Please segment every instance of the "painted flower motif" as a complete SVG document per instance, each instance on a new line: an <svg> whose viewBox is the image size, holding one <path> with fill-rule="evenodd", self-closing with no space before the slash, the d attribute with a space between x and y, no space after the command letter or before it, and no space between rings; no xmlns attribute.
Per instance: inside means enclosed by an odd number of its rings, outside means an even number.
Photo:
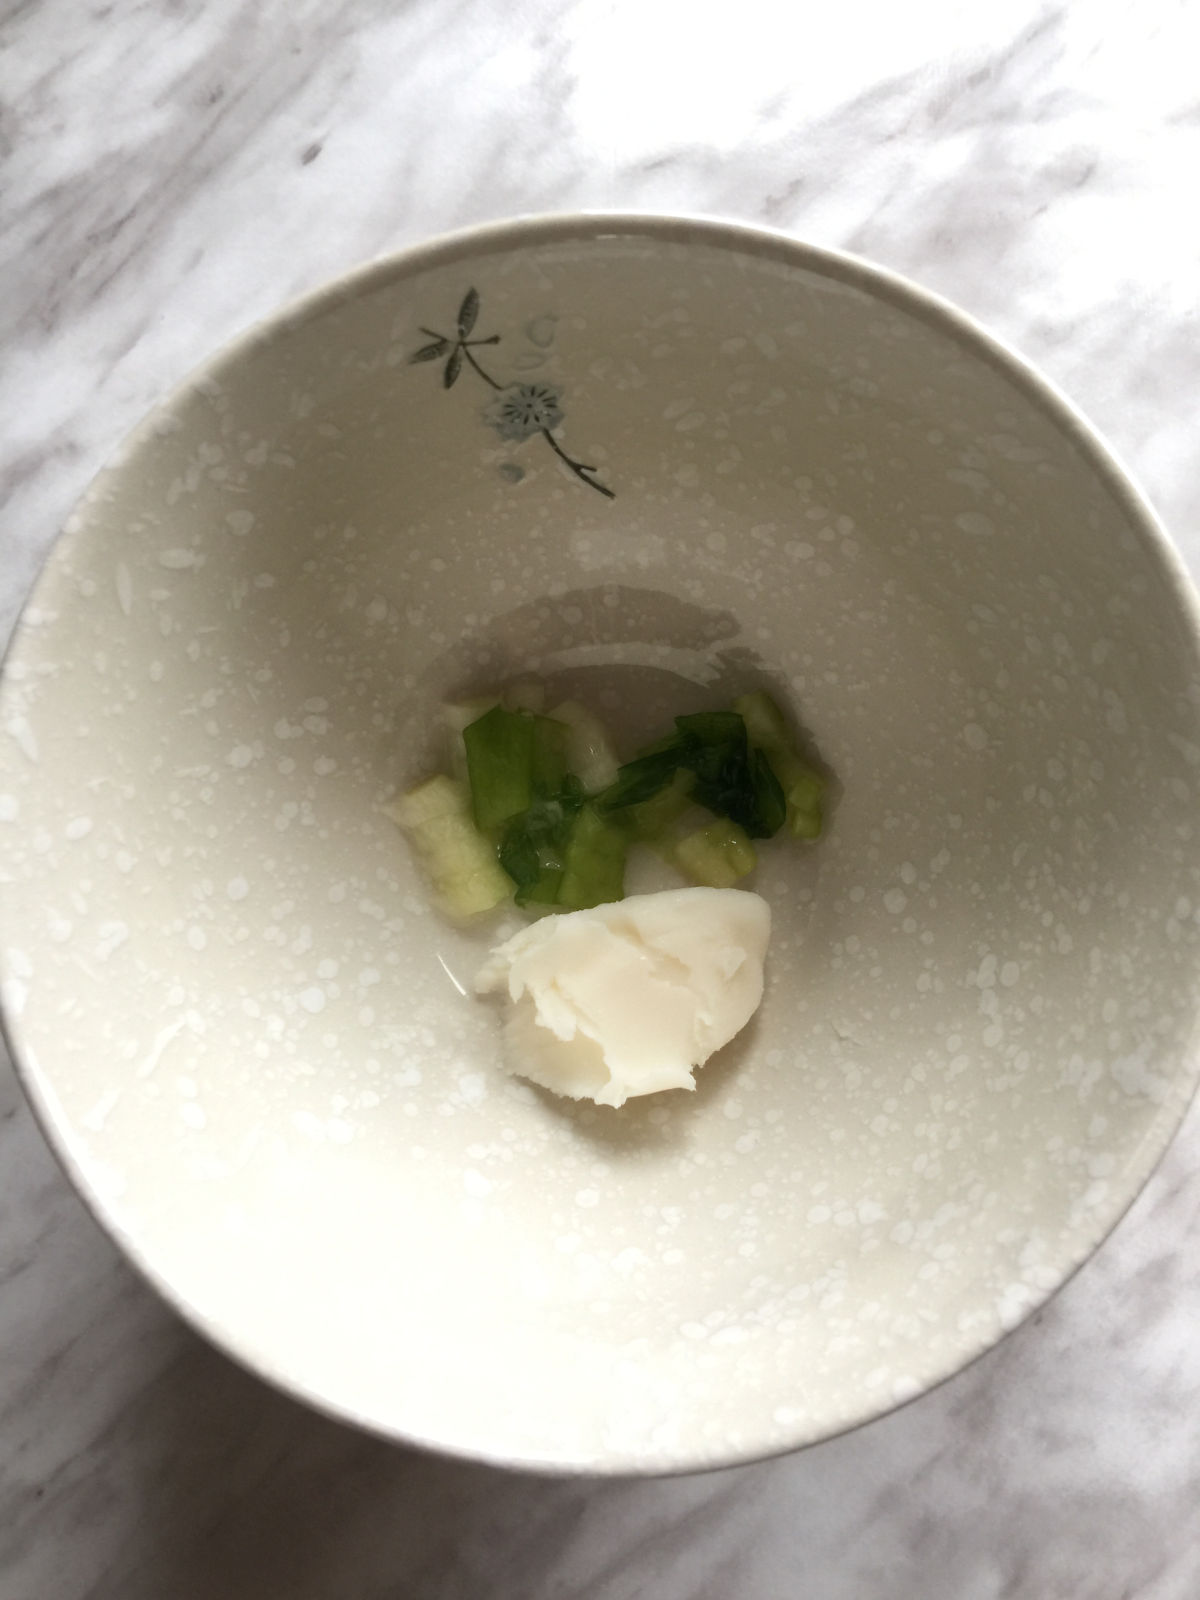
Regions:
<svg viewBox="0 0 1200 1600"><path fill-rule="evenodd" d="M596 477L599 468L572 457L551 431L565 419L560 389L550 384L513 382L504 386L482 364L476 350L500 343L500 335L473 337L480 310L480 296L473 286L462 297L456 320L455 334L451 336L427 327L420 328L428 341L408 358L412 364L442 362L442 385L449 391L468 367L495 393L482 418L506 441L521 442L539 433L560 461L576 478L606 498L614 499L614 491ZM523 474L514 464L508 464L518 475L509 481L519 481Z"/></svg>
<svg viewBox="0 0 1200 1600"><path fill-rule="evenodd" d="M560 403L561 392L550 384L512 383L502 390L485 410L485 419L504 440L520 441L554 428L563 420L564 412Z"/></svg>

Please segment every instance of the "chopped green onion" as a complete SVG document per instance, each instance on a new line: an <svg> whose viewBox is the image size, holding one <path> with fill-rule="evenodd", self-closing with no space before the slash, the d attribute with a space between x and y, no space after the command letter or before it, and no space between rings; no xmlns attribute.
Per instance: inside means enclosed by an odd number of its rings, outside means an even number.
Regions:
<svg viewBox="0 0 1200 1600"><path fill-rule="evenodd" d="M549 714L552 719L566 725L566 762L568 770L579 778L587 794L596 794L608 788L615 780L619 765L604 726L594 714L578 702L569 700L556 705Z"/></svg>
<svg viewBox="0 0 1200 1600"><path fill-rule="evenodd" d="M490 909L508 897L511 885L496 860L494 848L473 826L465 787L447 776L439 775L393 801L385 810L408 837L418 862L428 878L436 896L451 914L465 917Z"/></svg>
<svg viewBox="0 0 1200 1600"><path fill-rule="evenodd" d="M499 864L514 883L516 903L556 904L567 862L572 829L583 802L577 780L552 799L538 801L508 822L502 834L498 850Z"/></svg>
<svg viewBox="0 0 1200 1600"><path fill-rule="evenodd" d="M466 727L480 718L497 703L496 697L478 698L469 701L444 703L440 711L444 730L444 741L451 775L465 785L469 784L466 755L463 735Z"/></svg>
<svg viewBox="0 0 1200 1600"><path fill-rule="evenodd" d="M442 903L458 915L491 908L513 889L516 903L579 909L622 898L626 850L633 839L649 843L698 884L731 886L754 868L754 839L771 837L785 824L796 838L815 839L821 833L825 778L801 757L779 705L762 691L743 696L730 709L679 716L672 733L645 747L618 769L602 724L585 708L569 700L543 715L544 691L534 682L509 687L500 701L486 700L443 708L455 766L466 783L440 776L396 801L389 811L406 832ZM676 825L694 803L707 809L716 820L677 839Z"/></svg>
<svg viewBox="0 0 1200 1600"><path fill-rule="evenodd" d="M463 730L475 823L485 834L494 832L537 800L556 794L561 787L567 772L566 753L567 728L551 719L524 711L510 711L497 704Z"/></svg>
<svg viewBox="0 0 1200 1600"><path fill-rule="evenodd" d="M678 840L671 853L671 857L681 870L698 885L719 888L730 887L755 868L757 858L754 847L743 828L727 819L719 819Z"/></svg>
<svg viewBox="0 0 1200 1600"><path fill-rule="evenodd" d="M492 832L529 807L533 799L532 778L534 742L534 718L496 706L465 728L463 733L475 823L482 832Z"/></svg>
<svg viewBox="0 0 1200 1600"><path fill-rule="evenodd" d="M821 775L797 759L796 768L789 773L785 781L789 829L794 836L814 840L820 835L823 824L823 802L825 783Z"/></svg>
<svg viewBox="0 0 1200 1600"><path fill-rule="evenodd" d="M601 811L610 812L641 803L651 798L670 783L682 764L685 742L676 736L647 751L620 767L615 782L597 798Z"/></svg>
<svg viewBox="0 0 1200 1600"><path fill-rule="evenodd" d="M734 709L744 720L749 740L752 744L770 751L791 748L793 743L791 734L782 712L772 697L763 691L755 691L734 700Z"/></svg>
<svg viewBox="0 0 1200 1600"><path fill-rule="evenodd" d="M757 691L735 700L735 709L744 717L751 744L765 753L780 783L786 804L786 819L790 832L797 837L813 840L820 835L823 823L824 777L798 754L792 736L782 712L774 700L764 692Z"/></svg>
<svg viewBox="0 0 1200 1600"><path fill-rule="evenodd" d="M739 713L725 710L677 717L675 734L621 767L615 783L599 798L602 809L609 813L648 803L669 786L682 769L692 774L691 798L717 816L727 817L739 824L750 837L771 837L782 825L787 814L786 798L767 757L752 757L745 722Z"/></svg>
<svg viewBox="0 0 1200 1600"><path fill-rule="evenodd" d="M762 830L757 837L772 837L783 825L787 817L787 803L784 791L767 755L762 749L755 748L750 751L750 775L755 813Z"/></svg>
<svg viewBox="0 0 1200 1600"><path fill-rule="evenodd" d="M652 843L662 838L672 824L678 820L692 803L692 791L696 775L686 768L681 767L676 770L668 784L649 798L624 808L617 815L622 825L627 828L634 838Z"/></svg>
<svg viewBox="0 0 1200 1600"><path fill-rule="evenodd" d="M568 840L565 865L558 894L558 904L570 910L584 909L603 903L620 900L624 892L624 868L628 841L623 831L607 821L593 805L585 805L576 817Z"/></svg>
<svg viewBox="0 0 1200 1600"><path fill-rule="evenodd" d="M676 727L687 742L684 763L697 775L692 797L716 816L730 817L754 837L768 837L771 831L758 811L755 784L751 772L745 723L737 712L716 712L676 718Z"/></svg>
<svg viewBox="0 0 1200 1600"><path fill-rule="evenodd" d="M566 753L568 729L561 723L544 716L533 716L533 735L531 769L531 787L535 797L542 798L553 796L560 790L568 774L568 766Z"/></svg>

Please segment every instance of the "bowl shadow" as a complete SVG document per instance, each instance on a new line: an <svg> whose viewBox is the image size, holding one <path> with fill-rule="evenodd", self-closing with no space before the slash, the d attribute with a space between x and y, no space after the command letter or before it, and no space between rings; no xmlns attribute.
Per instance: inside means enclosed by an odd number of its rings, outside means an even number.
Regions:
<svg viewBox="0 0 1200 1600"><path fill-rule="evenodd" d="M93 1600L158 1600L262 1600L269 1595L311 1600L351 1594L382 1600L421 1596L537 1594L562 1567L564 1550L586 1515L613 1520L631 1496L659 1503L664 1524L677 1527L683 1501L709 1500L718 1484L687 1479L639 1480L552 1477L448 1458L381 1440L314 1412L241 1369L180 1323L173 1357L159 1376L141 1392L120 1426L136 1443L141 1518L122 1562L88 1591ZM504 1552L502 1570L493 1564L497 1546Z"/></svg>

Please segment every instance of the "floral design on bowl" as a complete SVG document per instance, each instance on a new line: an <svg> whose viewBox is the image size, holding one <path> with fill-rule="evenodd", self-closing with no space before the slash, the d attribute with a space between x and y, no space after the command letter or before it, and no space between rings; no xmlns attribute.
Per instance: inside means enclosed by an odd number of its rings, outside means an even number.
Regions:
<svg viewBox="0 0 1200 1600"><path fill-rule="evenodd" d="M483 346L499 344L500 334L471 339L478 319L481 298L473 286L465 293L457 314L454 338L422 325L421 331L431 340L409 358L413 364L445 359L443 385L446 390L454 386L466 364L497 393L493 402L484 410L484 419L506 441L521 442L540 433L561 461L584 483L609 499L616 498L613 490L595 478L597 467L572 458L553 435L565 416L560 388L548 383L500 383L482 365L472 351Z"/></svg>

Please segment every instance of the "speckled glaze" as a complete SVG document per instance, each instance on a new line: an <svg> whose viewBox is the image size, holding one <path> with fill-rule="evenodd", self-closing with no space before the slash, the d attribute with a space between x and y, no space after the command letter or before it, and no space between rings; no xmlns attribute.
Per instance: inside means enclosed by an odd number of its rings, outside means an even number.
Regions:
<svg viewBox="0 0 1200 1600"><path fill-rule="evenodd" d="M1045 386L946 307L863 265L750 229L640 218L575 218L488 227L382 263L290 311L219 359L147 423L79 507L35 592L6 663L0 714L0 937L6 1029L49 1138L105 1225L184 1315L261 1375L373 1430L492 1460L596 1471L670 1471L788 1450L877 1415L956 1370L1026 1315L1091 1251L1138 1190L1177 1124L1195 1081L1200 914L1198 649L1193 599L1151 516L1087 430ZM766 682L785 698L838 782L829 834L814 849L766 851L756 884L774 911L767 994L756 1022L700 1074L699 1089L610 1109L565 1104L501 1072L497 1014L469 995L470 977L513 916L464 932L433 914L381 803L428 767L431 715L441 697L534 672L590 698L632 739L675 712ZM485 310L489 372L501 387L539 384L552 447L497 413L495 394L410 360L474 287Z"/></svg>

